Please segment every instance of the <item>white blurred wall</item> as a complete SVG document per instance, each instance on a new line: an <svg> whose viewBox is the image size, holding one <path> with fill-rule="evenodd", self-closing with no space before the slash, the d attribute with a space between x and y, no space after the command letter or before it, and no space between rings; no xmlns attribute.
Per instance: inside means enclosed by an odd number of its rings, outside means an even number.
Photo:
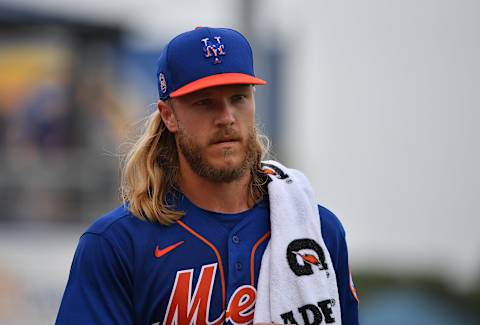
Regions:
<svg viewBox="0 0 480 325"><path fill-rule="evenodd" d="M284 38L284 48L288 58L285 81L286 105L282 146L288 162L306 172L315 184L319 200L339 215L347 229L353 268L385 270L400 274L415 272L443 276L456 286L467 289L473 282L480 279L480 258L479 213L476 205L480 197L480 151L479 147L480 97L480 1L380 1L363 1L311 1L283 2L281 14L272 14L267 24L276 23ZM269 1L271 7L277 1Z"/></svg>

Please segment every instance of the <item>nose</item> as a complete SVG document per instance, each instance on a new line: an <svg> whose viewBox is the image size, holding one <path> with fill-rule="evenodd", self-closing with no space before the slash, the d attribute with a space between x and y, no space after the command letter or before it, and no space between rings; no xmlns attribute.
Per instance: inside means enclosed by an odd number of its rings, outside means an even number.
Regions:
<svg viewBox="0 0 480 325"><path fill-rule="evenodd" d="M228 101L224 100L220 102L219 102L217 107L216 108L216 118L215 123L219 126L230 125L234 124L236 119L235 116L235 108Z"/></svg>

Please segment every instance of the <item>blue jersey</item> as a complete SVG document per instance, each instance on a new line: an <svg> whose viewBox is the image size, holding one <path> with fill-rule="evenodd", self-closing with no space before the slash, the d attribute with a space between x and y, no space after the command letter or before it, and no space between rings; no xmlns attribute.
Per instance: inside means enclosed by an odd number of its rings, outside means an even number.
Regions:
<svg viewBox="0 0 480 325"><path fill-rule="evenodd" d="M231 214L210 212L197 207L181 194L177 201L177 209L186 213L177 223L166 226L138 219L122 206L97 220L81 237L73 261L68 281L55 324L245 324L252 323L256 288L262 256L269 240L270 229L268 196L251 209L241 213ZM330 254L337 279L343 324L358 324L356 295L352 291L344 229L335 215L319 205L323 237Z"/></svg>

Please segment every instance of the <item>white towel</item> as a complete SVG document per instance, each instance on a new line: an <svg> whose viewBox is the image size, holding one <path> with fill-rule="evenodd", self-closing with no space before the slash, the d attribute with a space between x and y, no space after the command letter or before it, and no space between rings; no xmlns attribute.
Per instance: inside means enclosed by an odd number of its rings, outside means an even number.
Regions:
<svg viewBox="0 0 480 325"><path fill-rule="evenodd" d="M266 322L308 324L341 324L341 313L336 278L330 255L322 237L318 207L309 181L300 171L289 169L274 161L265 161L263 170L268 169L272 181L268 185L268 189L270 204L271 238L262 259L257 289L257 294L254 318L254 323Z"/></svg>

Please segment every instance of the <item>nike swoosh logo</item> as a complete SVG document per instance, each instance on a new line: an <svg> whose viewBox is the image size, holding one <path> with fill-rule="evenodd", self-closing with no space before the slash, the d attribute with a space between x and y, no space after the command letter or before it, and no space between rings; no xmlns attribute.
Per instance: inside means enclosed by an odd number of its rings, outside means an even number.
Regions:
<svg viewBox="0 0 480 325"><path fill-rule="evenodd" d="M159 248L158 245L156 246L155 251L155 257L158 258L159 258L175 249L176 248L184 243L184 241L181 241L177 243L169 246L162 249Z"/></svg>

